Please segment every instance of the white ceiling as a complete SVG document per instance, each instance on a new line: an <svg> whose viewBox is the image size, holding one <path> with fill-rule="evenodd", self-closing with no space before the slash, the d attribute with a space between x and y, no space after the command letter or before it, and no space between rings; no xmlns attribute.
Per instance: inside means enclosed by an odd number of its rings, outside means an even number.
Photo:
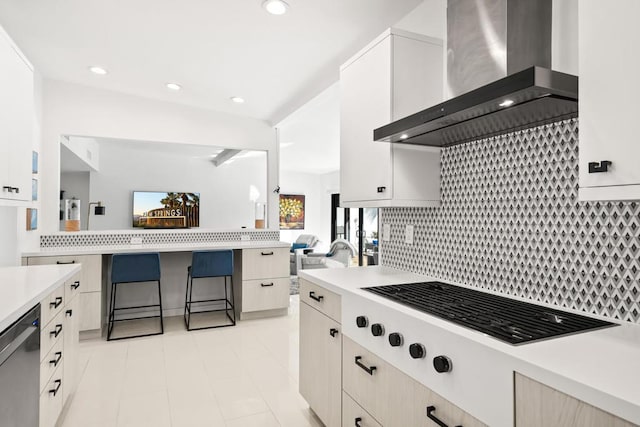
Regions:
<svg viewBox="0 0 640 427"><path fill-rule="evenodd" d="M0 5L0 22L44 77L263 119L277 123L337 80L339 65L386 28L394 24L419 4L421 0L289 0L290 12L282 16L272 16L261 8L262 0L110 0L1 0ZM88 72L88 66L98 65L110 70L107 76L98 76ZM185 89L180 92L167 91L165 82L177 82ZM229 99L232 95L246 98L245 104L234 104Z"/></svg>

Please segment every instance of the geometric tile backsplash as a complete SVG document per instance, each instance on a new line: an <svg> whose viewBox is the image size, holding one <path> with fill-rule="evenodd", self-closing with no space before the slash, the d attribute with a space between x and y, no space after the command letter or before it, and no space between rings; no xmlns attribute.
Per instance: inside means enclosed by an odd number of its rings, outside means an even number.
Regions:
<svg viewBox="0 0 640 427"><path fill-rule="evenodd" d="M640 204L636 202L578 202L578 119L571 119L442 149L441 158L441 177L442 205L437 208L385 208L380 210L380 224L391 224L390 242L381 242L381 264L442 279L623 320L640 323ZM405 224L414 224L414 245L404 244Z"/></svg>

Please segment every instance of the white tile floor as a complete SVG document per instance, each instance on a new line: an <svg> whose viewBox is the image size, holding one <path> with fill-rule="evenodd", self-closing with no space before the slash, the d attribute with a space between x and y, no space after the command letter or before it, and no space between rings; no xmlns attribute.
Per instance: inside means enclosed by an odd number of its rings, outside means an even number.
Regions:
<svg viewBox="0 0 640 427"><path fill-rule="evenodd" d="M131 426L214 427L301 427L322 425L309 410L307 404L298 392L298 348L299 296L291 296L291 305L288 316L250 321L239 321L235 327L186 332L181 318L166 318L164 335L109 342L102 340L83 341L80 346L83 371L78 388L64 419L62 427L127 427Z"/></svg>

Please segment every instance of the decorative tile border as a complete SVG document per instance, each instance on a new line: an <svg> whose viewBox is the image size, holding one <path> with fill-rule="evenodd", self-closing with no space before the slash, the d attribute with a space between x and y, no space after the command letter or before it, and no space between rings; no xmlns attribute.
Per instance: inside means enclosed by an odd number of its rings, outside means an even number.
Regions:
<svg viewBox="0 0 640 427"><path fill-rule="evenodd" d="M381 243L381 264L456 282L591 313L640 323L640 202L578 202L578 119L573 119L442 149L442 206L438 208L389 208L381 210L380 224L391 224L391 241ZM404 244L404 227L407 223L415 226L414 245Z"/></svg>
<svg viewBox="0 0 640 427"><path fill-rule="evenodd" d="M40 248L67 247L129 245L133 237L142 239L142 245L157 245L195 243L240 241L243 235L249 235L251 241L278 241L280 237L280 232L271 230L259 231L248 230L244 231L214 232L180 232L138 233L134 232L110 233L93 233L89 234L79 233L44 235L40 237Z"/></svg>

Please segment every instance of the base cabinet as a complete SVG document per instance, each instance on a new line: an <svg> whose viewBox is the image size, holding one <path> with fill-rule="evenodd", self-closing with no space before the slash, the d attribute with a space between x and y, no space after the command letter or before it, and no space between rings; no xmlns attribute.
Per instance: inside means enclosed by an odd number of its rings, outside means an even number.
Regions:
<svg viewBox="0 0 640 427"><path fill-rule="evenodd" d="M515 372L515 411L516 427L538 427L543 426L566 427L638 427L638 426L606 412L566 394L531 379Z"/></svg>
<svg viewBox="0 0 640 427"><path fill-rule="evenodd" d="M350 427L354 426L359 427L382 427L377 421L350 397L347 393L343 392L342 397L343 410L342 417L342 427Z"/></svg>
<svg viewBox="0 0 640 427"><path fill-rule="evenodd" d="M318 307L313 307L302 298L300 304L300 346L299 391L311 408L327 427L341 427L342 359L342 332L341 323L327 314L340 311L340 297L325 290L320 290L316 287L311 288L309 283L300 278L301 282L300 290L302 295L311 295L320 301L311 300L318 303Z"/></svg>

